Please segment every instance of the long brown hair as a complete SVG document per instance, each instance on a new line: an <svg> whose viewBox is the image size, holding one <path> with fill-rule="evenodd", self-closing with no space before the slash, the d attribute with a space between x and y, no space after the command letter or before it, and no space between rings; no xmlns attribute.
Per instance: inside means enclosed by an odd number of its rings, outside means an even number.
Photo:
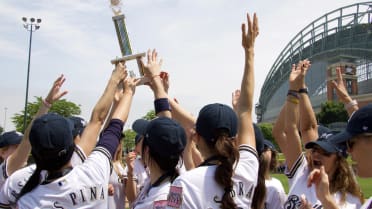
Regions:
<svg viewBox="0 0 372 209"><path fill-rule="evenodd" d="M355 175L350 166L344 157L337 155L336 162L336 168L332 176L332 178L330 178L330 182L329 186L330 188L330 192L333 193L340 192L341 194L341 202L344 202L346 199L346 194L349 193L357 197L361 202L362 203L364 202L364 198L359 185L356 180L356 179Z"/></svg>
<svg viewBox="0 0 372 209"><path fill-rule="evenodd" d="M233 183L232 179L234 168L234 164L239 158L239 152L232 139L228 135L227 129L217 129L214 135L216 140L215 143L206 141L209 148L215 151L215 153L219 162L215 172L215 178L216 182L224 188L224 193L220 201L215 199L216 202L221 203L220 209L229 209L236 208L237 206L233 199L231 195L233 188Z"/></svg>

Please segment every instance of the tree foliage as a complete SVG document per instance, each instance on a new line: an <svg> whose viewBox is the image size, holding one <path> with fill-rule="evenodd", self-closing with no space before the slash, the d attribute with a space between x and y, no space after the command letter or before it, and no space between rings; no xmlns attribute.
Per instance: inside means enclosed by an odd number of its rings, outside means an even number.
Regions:
<svg viewBox="0 0 372 209"><path fill-rule="evenodd" d="M348 119L348 114L344 107L342 103L338 102L328 101L326 102L321 104L321 111L317 114L316 115L318 122L321 124L327 125L331 123L338 122L346 122Z"/></svg>
<svg viewBox="0 0 372 209"><path fill-rule="evenodd" d="M136 134L132 129L128 129L124 131L125 139L124 137L123 146L123 150L126 152L128 152L132 150L133 148L134 150L135 144L135 138Z"/></svg>
<svg viewBox="0 0 372 209"><path fill-rule="evenodd" d="M143 117L142 118L146 120L151 120L155 118L156 118L155 110L152 110L148 111L146 115Z"/></svg>
<svg viewBox="0 0 372 209"><path fill-rule="evenodd" d="M50 112L58 113L59 114L65 117L68 117L74 115L80 115L81 113L80 105L78 105L72 102L71 102L64 99L54 102L53 104L49 111ZM42 101L42 97L35 97L37 101L33 102L28 102L27 105L27 109L26 120L27 124L29 124L31 120L37 112L40 106ZM12 122L13 122L15 126L17 131L22 132L24 128L23 129L24 121L24 110L22 110L21 113L16 113L12 118Z"/></svg>
<svg viewBox="0 0 372 209"><path fill-rule="evenodd" d="M125 138L124 139L123 146L123 150L126 152L131 151L135 146L135 139L136 133L135 131L131 129L128 129L124 131ZM154 110L151 110L147 112L145 116L144 116L141 118L147 120L151 120L157 117Z"/></svg>
<svg viewBox="0 0 372 209"><path fill-rule="evenodd" d="M0 126L0 134L4 132L4 128Z"/></svg>
<svg viewBox="0 0 372 209"><path fill-rule="evenodd" d="M272 134L273 124L269 123L259 123L258 125L262 132L265 138L266 139L272 142L275 146L278 151L279 149L279 147L276 142Z"/></svg>

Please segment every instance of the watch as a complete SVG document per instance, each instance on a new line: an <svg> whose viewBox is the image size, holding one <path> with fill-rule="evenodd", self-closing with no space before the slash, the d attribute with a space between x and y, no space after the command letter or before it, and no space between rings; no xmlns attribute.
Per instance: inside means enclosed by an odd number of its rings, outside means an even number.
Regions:
<svg viewBox="0 0 372 209"><path fill-rule="evenodd" d="M304 88L300 88L298 91L298 93L303 93L308 94L308 88L306 87Z"/></svg>

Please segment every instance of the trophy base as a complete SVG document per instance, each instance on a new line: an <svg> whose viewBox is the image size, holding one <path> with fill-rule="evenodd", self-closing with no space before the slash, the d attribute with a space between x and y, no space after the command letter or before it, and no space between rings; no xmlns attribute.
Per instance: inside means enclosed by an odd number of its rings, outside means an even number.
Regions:
<svg viewBox="0 0 372 209"><path fill-rule="evenodd" d="M137 61L137 63L139 70L140 75L143 76L144 74L144 66L142 65L141 58L145 56L147 54L144 52L142 53L141 53L130 55L125 56L121 57L111 60L112 65L113 64L117 64L118 62L131 60L136 59Z"/></svg>

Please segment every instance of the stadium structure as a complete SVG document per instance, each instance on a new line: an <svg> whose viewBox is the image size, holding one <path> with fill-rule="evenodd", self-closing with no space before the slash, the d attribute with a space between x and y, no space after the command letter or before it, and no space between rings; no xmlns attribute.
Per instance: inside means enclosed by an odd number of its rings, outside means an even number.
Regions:
<svg viewBox="0 0 372 209"><path fill-rule="evenodd" d="M285 101L288 88L288 79L292 65L306 58L311 61L311 67L306 76L306 82L313 107L316 112L320 111L321 103L330 100L338 100L334 90L330 84L331 80L336 79L336 67L341 67L345 81L346 86L352 98L357 100L360 107L372 101L372 1L353 4L337 9L326 14L318 18L309 24L304 28L289 42L276 59L269 72L262 87L258 103L256 107L257 122L275 122L281 108Z"/></svg>

